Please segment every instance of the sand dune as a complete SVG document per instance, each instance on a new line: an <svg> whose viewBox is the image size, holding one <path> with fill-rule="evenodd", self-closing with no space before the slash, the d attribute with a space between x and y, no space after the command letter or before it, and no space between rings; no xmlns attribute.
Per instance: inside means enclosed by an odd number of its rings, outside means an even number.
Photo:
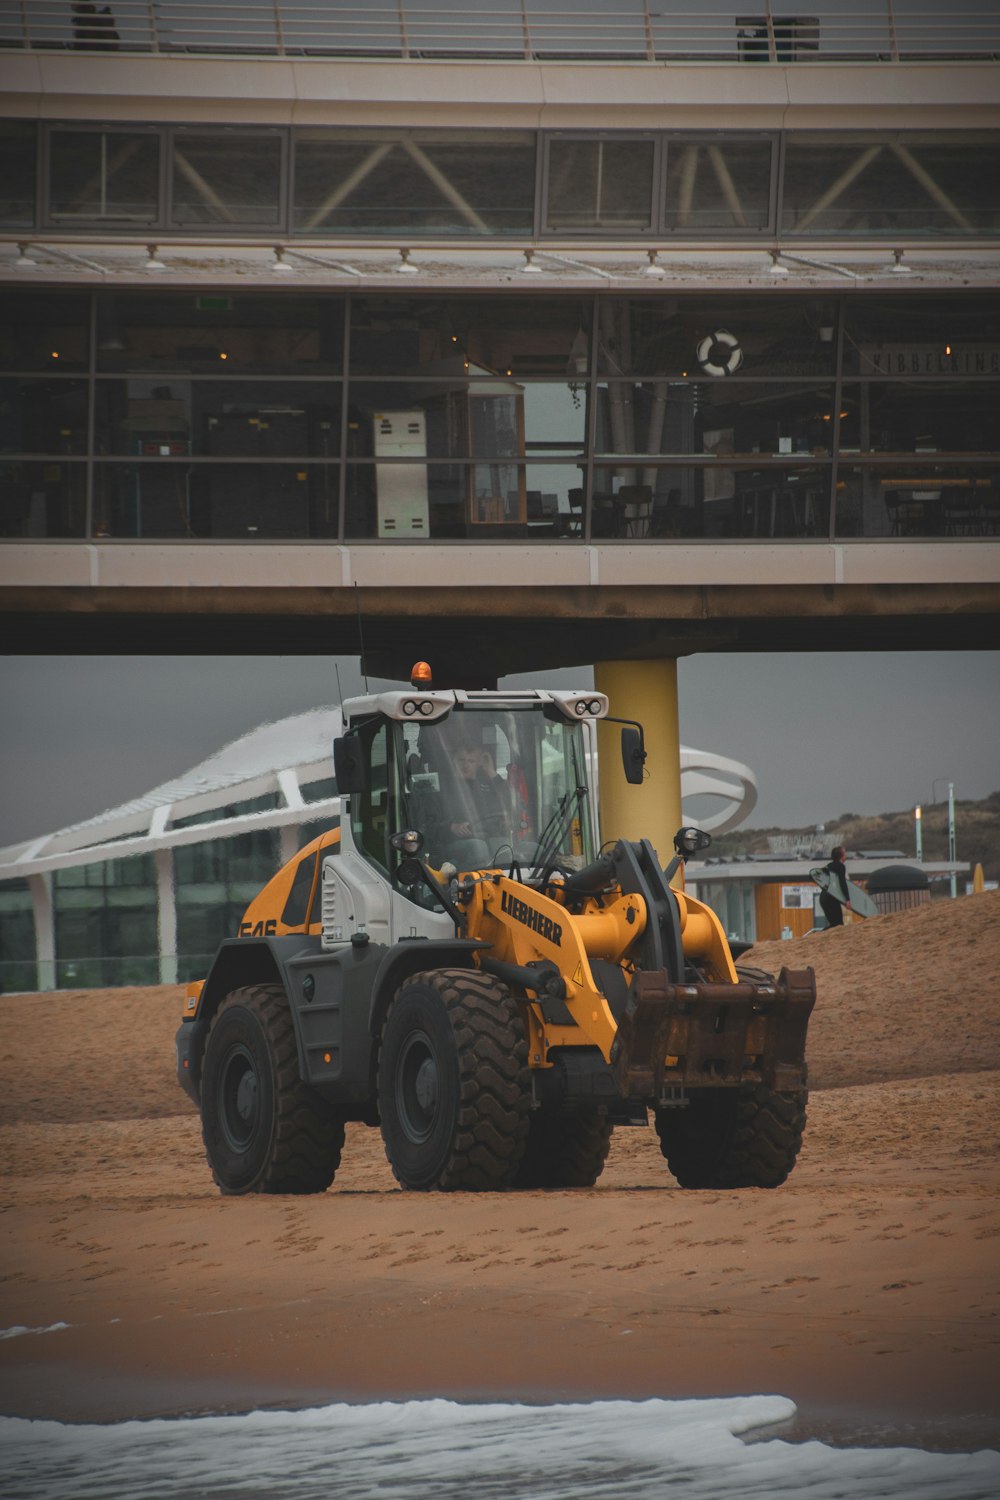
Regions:
<svg viewBox="0 0 1000 1500"><path fill-rule="evenodd" d="M0 1187L4 1209L2 1327L52 1330L0 1339L0 1411L87 1419L390 1395L502 1396L535 1399L778 1392L794 1398L812 1425L841 1421L855 1433L889 1428L925 1441L1000 1440L1000 1207L997 1200L1000 1034L1000 893L990 892L755 950L744 961L773 969L814 965L819 995L808 1046L812 1089L804 1151L787 1185L775 1191L684 1193L669 1177L652 1130L617 1130L606 1172L591 1191L425 1196L397 1190L376 1131L353 1126L334 1188L315 1199L221 1199L203 1161L198 1116L174 1082L173 1047L181 990L173 987L3 997Z"/></svg>

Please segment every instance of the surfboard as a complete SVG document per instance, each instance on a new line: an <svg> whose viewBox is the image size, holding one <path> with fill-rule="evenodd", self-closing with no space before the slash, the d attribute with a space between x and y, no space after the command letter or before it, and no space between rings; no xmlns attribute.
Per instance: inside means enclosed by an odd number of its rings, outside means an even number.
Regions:
<svg viewBox="0 0 1000 1500"><path fill-rule="evenodd" d="M839 881L834 878L833 873L821 867L810 870L810 876L820 888L827 891L843 905L849 905L854 913L862 917L878 916L878 908L873 899L860 887L850 880L847 881L847 890L846 895Z"/></svg>

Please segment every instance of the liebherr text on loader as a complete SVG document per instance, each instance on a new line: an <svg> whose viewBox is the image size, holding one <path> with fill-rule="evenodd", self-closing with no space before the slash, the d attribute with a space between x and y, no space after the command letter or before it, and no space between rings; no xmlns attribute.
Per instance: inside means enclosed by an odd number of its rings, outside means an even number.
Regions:
<svg viewBox="0 0 1000 1500"><path fill-rule="evenodd" d="M806 1108L805 1037L815 994L813 971L736 969L723 929L710 908L669 884L683 859L711 841L696 828L681 828L666 870L648 840L595 847L596 805L588 775L595 721L608 716L608 701L600 692L442 690L415 676L416 687L347 700L333 759L343 812L341 827L310 844L276 875L249 907L237 938L223 942L203 983L191 987L177 1041L179 1080L200 1107L207 1160L223 1194L325 1191L339 1167L348 1120L380 1127L391 1169L404 1188L455 1190L590 1186L603 1170L614 1126L654 1124L668 1167L683 1188L775 1187L787 1177L800 1148ZM644 756L641 726L621 730L625 775L641 782Z"/></svg>

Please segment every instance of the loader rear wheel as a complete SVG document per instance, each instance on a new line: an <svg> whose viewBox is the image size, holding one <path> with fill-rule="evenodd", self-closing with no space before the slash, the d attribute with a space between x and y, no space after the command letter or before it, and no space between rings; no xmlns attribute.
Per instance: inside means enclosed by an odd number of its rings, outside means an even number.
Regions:
<svg viewBox="0 0 1000 1500"><path fill-rule="evenodd" d="M593 1186L603 1171L610 1148L613 1126L607 1117L594 1111L582 1111L566 1114L541 1109L531 1114L526 1150L515 1180L518 1188L568 1188Z"/></svg>
<svg viewBox="0 0 1000 1500"><path fill-rule="evenodd" d="M475 971L441 969L413 975L397 991L384 1025L378 1067L378 1099L384 1145L393 1173L403 1187L414 1190L499 1190L512 1184L527 1140L529 1099L526 1034L520 1011L504 985Z"/></svg>
<svg viewBox="0 0 1000 1500"><path fill-rule="evenodd" d="M807 1089L782 1094L760 1085L749 1085L734 1089L707 1089L691 1092L687 1106L655 1111L655 1126L666 1163L681 1187L691 1189L773 1188L785 1181L795 1163L801 1144L806 1115Z"/></svg>
<svg viewBox="0 0 1000 1500"><path fill-rule="evenodd" d="M321 1192L330 1186L340 1162L345 1133L343 1124L323 1099L300 1079L294 1028L284 990L274 984L238 988L220 1005L208 1037L203 1066L201 1092L202 1129L206 1154L214 1179L224 1195L240 1195L254 1192L301 1194Z"/></svg>

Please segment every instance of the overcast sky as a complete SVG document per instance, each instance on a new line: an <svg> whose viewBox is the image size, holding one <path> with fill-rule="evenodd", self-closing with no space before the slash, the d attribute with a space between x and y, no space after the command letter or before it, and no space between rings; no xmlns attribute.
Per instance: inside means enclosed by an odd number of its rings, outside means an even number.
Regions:
<svg viewBox="0 0 1000 1500"><path fill-rule="evenodd" d="M830 821L842 813L894 811L947 797L947 781L954 781L957 798L978 798L1000 789L1000 652L887 654L699 655L683 659L678 667L682 743L743 761L755 772L761 796L749 826L809 826ZM182 772L257 724L339 700L335 661L321 658L9 657L0 660L0 848L100 813ZM357 658L340 658L340 682L345 696L361 689ZM546 675L555 685L592 685L589 670Z"/></svg>

